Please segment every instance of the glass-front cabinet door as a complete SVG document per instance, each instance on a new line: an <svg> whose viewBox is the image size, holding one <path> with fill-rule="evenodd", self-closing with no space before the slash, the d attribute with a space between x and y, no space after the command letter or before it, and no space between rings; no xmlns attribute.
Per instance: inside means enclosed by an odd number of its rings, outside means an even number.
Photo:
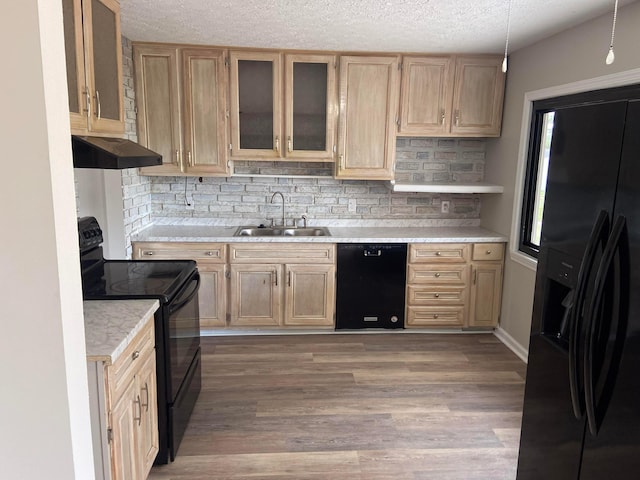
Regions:
<svg viewBox="0 0 640 480"><path fill-rule="evenodd" d="M336 87L336 56L330 55L291 54L285 56L285 120L286 138L285 157L289 159L311 161L329 161L333 159L334 150L335 123L337 114Z"/></svg>
<svg viewBox="0 0 640 480"><path fill-rule="evenodd" d="M251 159L278 158L282 156L281 111L281 93L282 89L281 70L281 54L276 52L245 52L231 51L230 56L230 93L231 155L235 158Z"/></svg>
<svg viewBox="0 0 640 480"><path fill-rule="evenodd" d="M122 133L124 124L121 48L119 5L116 0L91 0L91 34L85 36L85 47L91 52L88 56L93 74L90 79L91 103L90 130L115 133ZM85 23L87 10L85 0Z"/></svg>

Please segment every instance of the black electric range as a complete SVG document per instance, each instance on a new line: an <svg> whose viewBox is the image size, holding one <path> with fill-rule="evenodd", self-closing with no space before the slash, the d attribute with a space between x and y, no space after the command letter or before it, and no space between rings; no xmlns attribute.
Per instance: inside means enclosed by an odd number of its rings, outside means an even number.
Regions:
<svg viewBox="0 0 640 480"><path fill-rule="evenodd" d="M200 284L200 277L194 261L152 260L133 261L104 259L102 248L102 232L95 218L85 217L78 220L83 292L84 300L137 299L158 299L160 304L154 318L155 329L158 402L159 451L155 464L163 464L174 459L201 388L200 345L200 332L198 302L198 291Z"/></svg>

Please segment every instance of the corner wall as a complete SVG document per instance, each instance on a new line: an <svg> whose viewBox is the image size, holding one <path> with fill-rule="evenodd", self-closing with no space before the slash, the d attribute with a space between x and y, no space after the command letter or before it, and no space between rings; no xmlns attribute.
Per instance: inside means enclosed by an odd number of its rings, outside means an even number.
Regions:
<svg viewBox="0 0 640 480"><path fill-rule="evenodd" d="M552 87L560 86L635 69L640 68L637 47L640 43L640 1L619 9L616 31L615 44L616 61L608 67L604 61L608 50L611 32L612 12L513 53L509 59L504 109L502 134L500 139L488 140L485 167L485 181L505 185L504 193L500 195L489 195L482 200L481 226L509 236L512 228L512 217L516 195L514 186L518 184L517 171L524 100L525 93ZM504 289L501 322L501 328L526 350L528 348L535 277L535 271L515 261L508 255L505 262Z"/></svg>

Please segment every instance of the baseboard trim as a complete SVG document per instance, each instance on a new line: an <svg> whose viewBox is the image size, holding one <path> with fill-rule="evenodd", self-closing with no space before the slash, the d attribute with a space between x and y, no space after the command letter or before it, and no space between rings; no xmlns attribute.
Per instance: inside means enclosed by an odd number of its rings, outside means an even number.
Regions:
<svg viewBox="0 0 640 480"><path fill-rule="evenodd" d="M499 327L494 330L494 335L517 356L526 363L528 362L528 350L524 347L518 342L508 333L500 327Z"/></svg>

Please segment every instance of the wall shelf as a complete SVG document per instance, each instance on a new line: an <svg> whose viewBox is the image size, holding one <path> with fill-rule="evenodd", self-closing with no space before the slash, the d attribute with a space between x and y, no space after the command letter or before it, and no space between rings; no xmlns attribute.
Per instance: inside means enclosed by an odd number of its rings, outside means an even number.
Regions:
<svg viewBox="0 0 640 480"><path fill-rule="evenodd" d="M485 193L503 193L504 187L500 185L492 184L484 182L464 183L425 183L421 184L415 183L400 183L393 181L389 181L390 187L393 192L438 193L476 194Z"/></svg>

